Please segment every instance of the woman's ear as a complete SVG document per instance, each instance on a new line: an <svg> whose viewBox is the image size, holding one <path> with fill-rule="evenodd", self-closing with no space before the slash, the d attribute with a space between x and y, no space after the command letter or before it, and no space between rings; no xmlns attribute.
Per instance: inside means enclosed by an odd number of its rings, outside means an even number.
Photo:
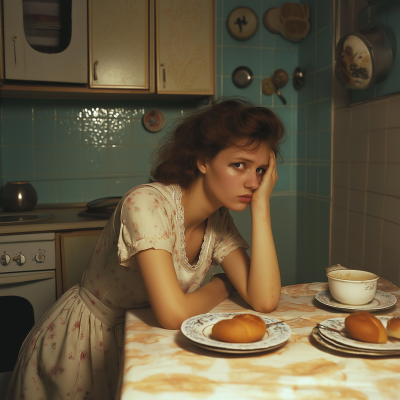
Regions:
<svg viewBox="0 0 400 400"><path fill-rule="evenodd" d="M199 170L202 174L205 174L207 169L206 164L206 159L204 158L198 158L197 161L197 166Z"/></svg>

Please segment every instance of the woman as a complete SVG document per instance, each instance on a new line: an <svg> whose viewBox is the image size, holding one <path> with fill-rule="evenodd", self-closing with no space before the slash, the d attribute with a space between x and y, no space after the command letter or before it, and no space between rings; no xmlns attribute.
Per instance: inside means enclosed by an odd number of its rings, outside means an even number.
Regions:
<svg viewBox="0 0 400 400"><path fill-rule="evenodd" d="M126 309L150 305L160 325L167 329L179 329L184 320L195 315L207 312L229 296L233 288L257 311L265 313L273 311L280 300L280 273L271 229L269 200L277 178L275 155L279 153L279 144L283 135L283 126L274 113L263 107L256 107L244 101L228 100L189 115L182 120L166 143L160 147L150 183L130 190L121 200L116 210L102 232L81 282L65 293L34 327L22 346L9 389L8 399L113 399L115 395L123 343L123 322ZM252 254L251 261L245 250L249 247L237 230L228 210L243 211L250 203L252 234ZM201 285L210 267L219 263L226 274L216 274L208 284Z"/></svg>

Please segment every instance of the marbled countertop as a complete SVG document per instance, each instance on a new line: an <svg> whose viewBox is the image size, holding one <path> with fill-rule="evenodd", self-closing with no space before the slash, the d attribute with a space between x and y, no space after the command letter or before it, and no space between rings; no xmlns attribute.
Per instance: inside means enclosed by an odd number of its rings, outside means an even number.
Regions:
<svg viewBox="0 0 400 400"><path fill-rule="evenodd" d="M294 399L298 400L343 399L398 399L400 391L400 356L378 357L355 355L335 351L321 345L311 335L313 327L318 323L330 318L345 317L350 314L323 305L314 298L315 294L328 288L328 283L309 283L283 287L279 305L276 310L266 316L286 320L296 317L303 318L289 323L292 331L289 341L281 347L266 352L241 355L220 353L201 348L192 343L178 330L168 330L160 328L150 308L128 310L126 316L123 372L118 397L123 400L172 399L176 400L201 399ZM236 292L210 312L253 312ZM378 289L393 294L400 301L400 289L386 280L379 278ZM400 316L400 306L399 302L391 308L373 314Z"/></svg>

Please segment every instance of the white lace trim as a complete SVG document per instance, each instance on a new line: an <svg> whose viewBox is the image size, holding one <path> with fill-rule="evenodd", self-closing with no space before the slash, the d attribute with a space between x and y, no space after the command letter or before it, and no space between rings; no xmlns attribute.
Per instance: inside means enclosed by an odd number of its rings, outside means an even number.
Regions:
<svg viewBox="0 0 400 400"><path fill-rule="evenodd" d="M185 229L184 224L185 220L184 215L184 209L181 203L182 196L182 192L180 186L176 185L171 185L173 193L173 197L176 205L177 211L177 220L179 224L180 236L180 242L181 246L180 250L181 256L181 264L184 269L188 271L194 271L200 268L204 261L208 248L210 233L210 219L207 220L207 224L198 260L194 266L190 264L186 254L185 233Z"/></svg>

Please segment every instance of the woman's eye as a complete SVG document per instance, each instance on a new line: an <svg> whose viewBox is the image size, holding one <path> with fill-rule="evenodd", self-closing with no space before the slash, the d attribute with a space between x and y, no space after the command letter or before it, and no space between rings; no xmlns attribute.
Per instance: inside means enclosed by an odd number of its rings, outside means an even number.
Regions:
<svg viewBox="0 0 400 400"><path fill-rule="evenodd" d="M238 169L243 169L244 167L244 163L234 163L233 166Z"/></svg>
<svg viewBox="0 0 400 400"><path fill-rule="evenodd" d="M266 170L263 168L259 168L255 171L258 173L262 175L264 174Z"/></svg>

